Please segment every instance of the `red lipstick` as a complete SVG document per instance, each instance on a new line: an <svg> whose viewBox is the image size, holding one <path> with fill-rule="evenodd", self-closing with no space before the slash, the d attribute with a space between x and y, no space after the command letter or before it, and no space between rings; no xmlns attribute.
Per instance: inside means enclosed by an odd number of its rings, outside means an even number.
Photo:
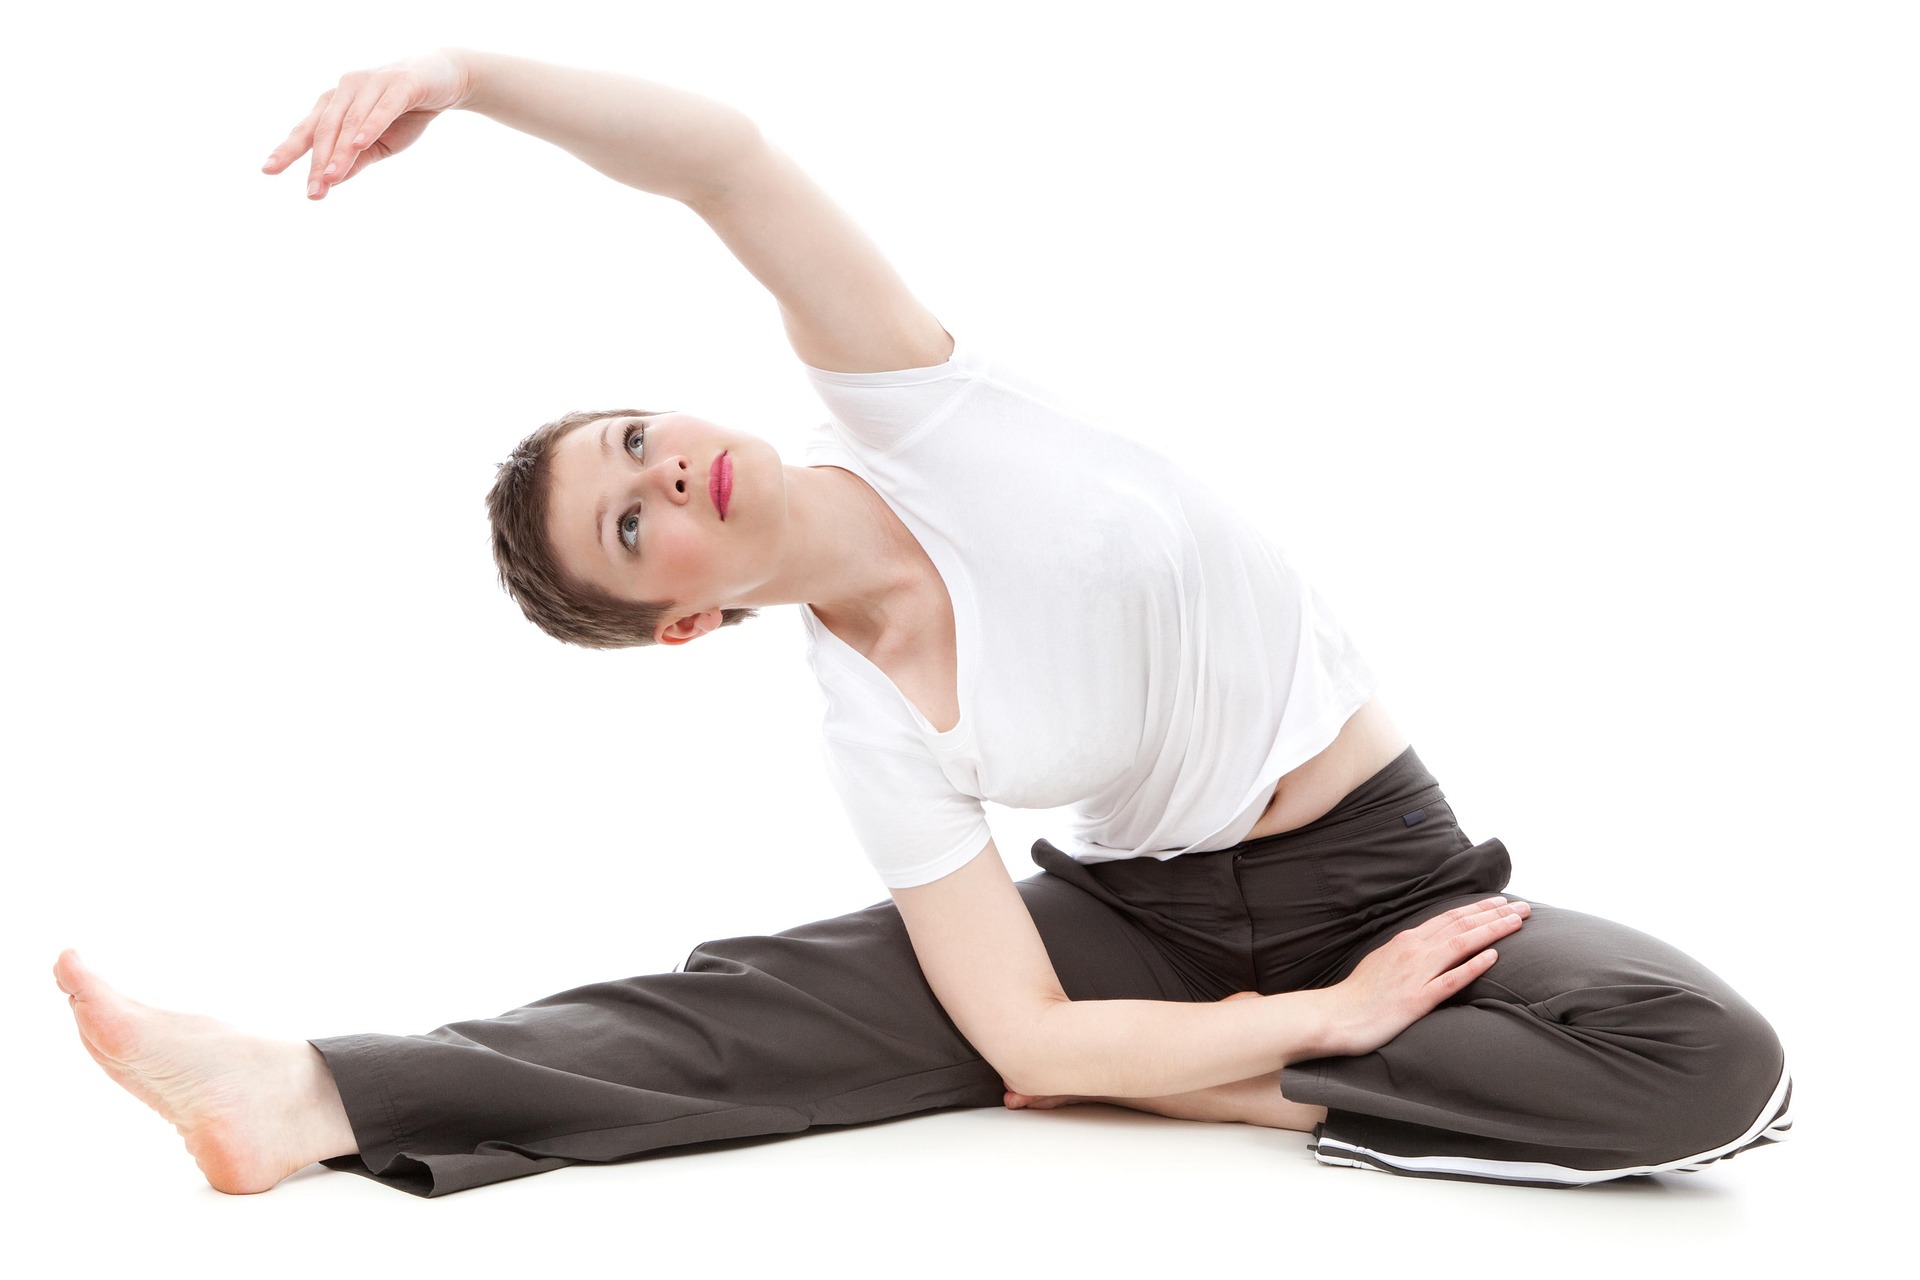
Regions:
<svg viewBox="0 0 1920 1280"><path fill-rule="evenodd" d="M733 479L733 467L728 452L723 451L715 460L710 469L708 484L709 495L722 521L726 519L727 512L730 501Z"/></svg>

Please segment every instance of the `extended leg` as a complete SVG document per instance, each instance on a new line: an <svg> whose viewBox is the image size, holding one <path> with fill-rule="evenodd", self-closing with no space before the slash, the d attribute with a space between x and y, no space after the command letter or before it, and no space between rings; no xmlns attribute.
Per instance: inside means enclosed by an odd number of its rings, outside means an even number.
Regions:
<svg viewBox="0 0 1920 1280"><path fill-rule="evenodd" d="M416 1193L436 1195L572 1163L613 1161L672 1146L876 1120L945 1107L999 1105L1004 1091L999 1076L956 1031L925 984L896 909L885 904L772 936L704 943L679 972L584 986L490 1019L451 1024L425 1036L354 1036L314 1042L332 1069L355 1132L358 1156L330 1162ZM1124 918L1069 884L1043 873L1019 885L1065 987L1073 998L1193 999L1160 955Z"/></svg>
<svg viewBox="0 0 1920 1280"><path fill-rule="evenodd" d="M578 988L495 1018L453 1024L425 1036L353 1036L310 1043L252 1037L206 1018L152 1009L121 997L66 953L55 968L86 1048L109 1076L174 1123L209 1182L227 1192L264 1191L295 1170L320 1159L415 1193L435 1195L578 1162L613 1160L675 1145L874 1120L942 1107L1001 1103L1002 1081L952 1027L924 982L895 909L885 904L768 938L740 938L704 944L689 957L684 971ZM1076 998L1195 999L1150 943L1119 915L1067 883L1043 873L1019 885L1067 992Z"/></svg>

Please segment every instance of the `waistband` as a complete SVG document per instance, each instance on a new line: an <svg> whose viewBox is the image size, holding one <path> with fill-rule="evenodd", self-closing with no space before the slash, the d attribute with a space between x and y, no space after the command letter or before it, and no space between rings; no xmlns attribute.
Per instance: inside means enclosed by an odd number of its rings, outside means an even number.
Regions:
<svg viewBox="0 0 1920 1280"><path fill-rule="evenodd" d="M1333 833L1345 831L1356 825L1367 825L1404 808L1408 802L1428 791L1438 793L1438 783L1411 746L1348 793L1325 815L1302 827L1240 843L1218 853L1262 852L1315 843Z"/></svg>

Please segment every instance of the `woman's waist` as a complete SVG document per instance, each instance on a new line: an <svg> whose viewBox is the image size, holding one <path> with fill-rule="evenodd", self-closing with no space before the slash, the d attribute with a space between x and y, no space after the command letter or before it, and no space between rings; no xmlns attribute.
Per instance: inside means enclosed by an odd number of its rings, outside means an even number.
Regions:
<svg viewBox="0 0 1920 1280"><path fill-rule="evenodd" d="M1104 797L1109 804L1069 803L1075 823L1065 844L1074 859L1089 864L1140 859L1164 861L1223 849L1316 826L1335 813L1345 814L1379 787L1368 788L1369 780L1386 779L1397 792L1434 784L1376 699L1365 703L1344 722L1333 743L1282 777L1254 818L1242 817L1246 834L1231 834L1236 824L1218 832L1219 821L1197 821L1204 813L1217 813L1230 798L1213 771L1202 775L1216 789L1206 804L1197 804L1193 795L1178 795L1182 787L1196 785L1193 770L1159 772L1144 784ZM1389 769L1404 755L1412 759L1411 768ZM1226 840L1208 839L1215 832Z"/></svg>
<svg viewBox="0 0 1920 1280"><path fill-rule="evenodd" d="M1410 751L1408 740L1392 720L1378 697L1369 700L1345 722L1333 743L1280 778L1263 813L1243 838L1242 843L1301 830L1325 818L1369 781Z"/></svg>

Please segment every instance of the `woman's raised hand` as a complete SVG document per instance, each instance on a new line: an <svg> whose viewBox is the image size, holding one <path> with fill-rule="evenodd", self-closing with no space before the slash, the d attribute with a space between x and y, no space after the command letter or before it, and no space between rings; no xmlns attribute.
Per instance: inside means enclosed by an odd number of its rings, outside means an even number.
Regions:
<svg viewBox="0 0 1920 1280"><path fill-rule="evenodd" d="M1326 991L1333 1001L1330 1052L1335 1055L1361 1055L1379 1048L1486 972L1497 959L1492 943L1519 930L1530 911L1529 904L1494 897L1450 910L1396 936L1364 958L1348 978Z"/></svg>
<svg viewBox="0 0 1920 1280"><path fill-rule="evenodd" d="M439 112L463 105L472 91L472 71L456 51L444 50L371 70L347 73L337 87L322 93L312 110L269 156L262 170L270 175L283 171L302 155L311 152L308 198L321 199L331 187L354 176L368 165L397 153L415 141Z"/></svg>

